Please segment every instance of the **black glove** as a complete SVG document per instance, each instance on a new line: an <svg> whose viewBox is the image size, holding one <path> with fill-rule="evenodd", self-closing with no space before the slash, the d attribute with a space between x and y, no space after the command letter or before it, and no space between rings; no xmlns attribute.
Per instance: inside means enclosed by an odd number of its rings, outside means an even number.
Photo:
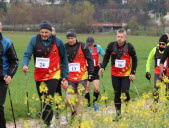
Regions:
<svg viewBox="0 0 169 128"><path fill-rule="evenodd" d="M91 82L93 81L93 75L88 75L88 81Z"/></svg>
<svg viewBox="0 0 169 128"><path fill-rule="evenodd" d="M147 71L145 76L149 81L151 77L151 74L148 72Z"/></svg>

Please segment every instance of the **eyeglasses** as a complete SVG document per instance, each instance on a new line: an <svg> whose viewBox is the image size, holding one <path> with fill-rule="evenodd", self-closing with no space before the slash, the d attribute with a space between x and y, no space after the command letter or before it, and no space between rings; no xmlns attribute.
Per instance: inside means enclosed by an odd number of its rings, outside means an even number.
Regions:
<svg viewBox="0 0 169 128"><path fill-rule="evenodd" d="M165 43L159 43L159 45L163 45L164 47Z"/></svg>

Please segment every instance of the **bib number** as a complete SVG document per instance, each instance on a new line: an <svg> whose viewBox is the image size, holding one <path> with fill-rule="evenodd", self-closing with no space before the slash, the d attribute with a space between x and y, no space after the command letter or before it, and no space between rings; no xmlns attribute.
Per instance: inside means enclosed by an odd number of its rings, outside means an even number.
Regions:
<svg viewBox="0 0 169 128"><path fill-rule="evenodd" d="M122 68L126 67L126 60L115 60L115 67L120 68Z"/></svg>
<svg viewBox="0 0 169 128"><path fill-rule="evenodd" d="M69 72L80 72L80 63L69 63L68 67L69 65Z"/></svg>
<svg viewBox="0 0 169 128"><path fill-rule="evenodd" d="M35 67L38 68L48 68L49 67L49 63L50 59L48 58L42 58L36 57L36 62Z"/></svg>

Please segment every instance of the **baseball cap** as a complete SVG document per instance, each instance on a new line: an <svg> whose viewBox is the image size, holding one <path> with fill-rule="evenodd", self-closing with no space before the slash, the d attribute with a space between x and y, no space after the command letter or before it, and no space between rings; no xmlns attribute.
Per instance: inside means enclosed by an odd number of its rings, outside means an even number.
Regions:
<svg viewBox="0 0 169 128"><path fill-rule="evenodd" d="M95 42L93 37L88 37L86 40L86 44L89 45L93 45L94 41Z"/></svg>

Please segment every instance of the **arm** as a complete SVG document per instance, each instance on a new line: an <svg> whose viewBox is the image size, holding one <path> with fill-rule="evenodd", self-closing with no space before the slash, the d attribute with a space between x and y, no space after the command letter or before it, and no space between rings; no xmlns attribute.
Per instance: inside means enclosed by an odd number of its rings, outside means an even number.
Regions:
<svg viewBox="0 0 169 128"><path fill-rule="evenodd" d="M100 45L97 45L98 50L98 54L102 56L104 59L105 52Z"/></svg>
<svg viewBox="0 0 169 128"><path fill-rule="evenodd" d="M85 55L88 65L88 74L90 75L94 73L94 64L92 56L87 46L85 45L87 44L82 43L82 48L83 52Z"/></svg>
<svg viewBox="0 0 169 128"><path fill-rule="evenodd" d="M149 54L146 65L146 72L150 72L151 65L156 51L156 47L154 47Z"/></svg>
<svg viewBox="0 0 169 128"><path fill-rule="evenodd" d="M34 47L35 47L36 41L36 36L32 37L32 38L29 43L27 47L25 52L24 53L22 62L22 66L28 66L32 56Z"/></svg>
<svg viewBox="0 0 169 128"><path fill-rule="evenodd" d="M68 77L68 61L67 54L64 44L60 38L56 37L56 41L58 48L60 56L61 61L61 65L62 79L63 77L66 78Z"/></svg>
<svg viewBox="0 0 169 128"><path fill-rule="evenodd" d="M100 70L99 69L98 75L102 75L102 74L104 71L108 63L112 52L113 43L114 42L110 43L109 44L107 47L106 52L103 56L103 58Z"/></svg>
<svg viewBox="0 0 169 128"><path fill-rule="evenodd" d="M8 49L6 54L7 54L9 66L9 69L7 73L7 76L10 76L12 78L16 72L18 68L19 62L18 58L17 57L16 52L12 43L11 43L10 47Z"/></svg>
<svg viewBox="0 0 169 128"><path fill-rule="evenodd" d="M28 66L32 56L34 47L35 47L36 41L36 36L32 37L32 38L29 43L23 56L22 65L22 71L26 74L28 71Z"/></svg>
<svg viewBox="0 0 169 128"><path fill-rule="evenodd" d="M129 43L128 45L129 53L132 59L132 65L131 74L134 74L135 76L137 65L137 57L136 52L132 44Z"/></svg>
<svg viewBox="0 0 169 128"><path fill-rule="evenodd" d="M131 72L129 78L131 82L132 80L132 83L135 79L135 76L137 64L137 56L134 48L132 44L130 43L128 43L129 56L130 55L132 59L132 65Z"/></svg>
<svg viewBox="0 0 169 128"><path fill-rule="evenodd" d="M107 47L106 52L103 59L101 66L101 68L104 68L105 69L109 61L112 51L113 43L110 43Z"/></svg>

